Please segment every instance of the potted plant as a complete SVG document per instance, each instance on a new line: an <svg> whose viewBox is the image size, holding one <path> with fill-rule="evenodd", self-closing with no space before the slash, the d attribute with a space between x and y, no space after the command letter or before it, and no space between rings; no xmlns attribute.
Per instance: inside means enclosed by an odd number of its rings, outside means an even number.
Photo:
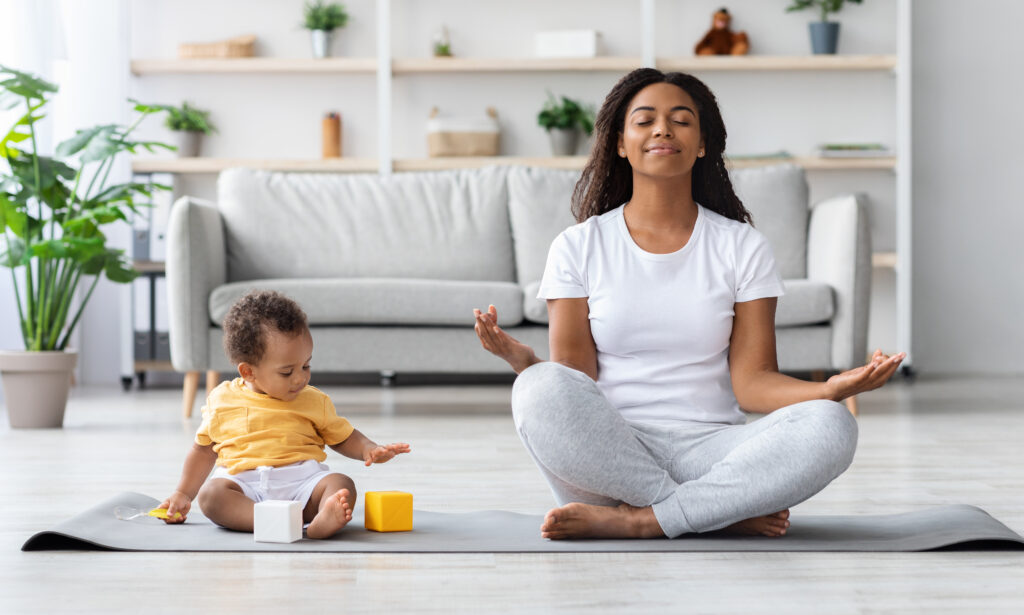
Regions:
<svg viewBox="0 0 1024 615"><path fill-rule="evenodd" d="M136 103L139 116L131 126L103 125L77 131L74 136L58 145L54 158L38 154L35 125L43 118L49 95L56 93L58 88L36 76L0 66L0 109L24 108L24 113L0 139L0 264L10 269L24 351L0 351L0 366L11 427L61 427L70 379L78 355L66 346L101 276L122 284L138 276L122 250L109 247L101 228L127 218L127 212L136 212L140 196L148 200L154 190L169 187L136 182L106 185L115 158L120 152L172 147L161 143L133 141L128 138L143 118L161 109ZM88 281L88 290L79 302L74 301L80 285Z"/></svg>
<svg viewBox="0 0 1024 615"><path fill-rule="evenodd" d="M349 17L343 5L339 3L325 4L324 0L316 0L312 3L306 2L304 10L304 21L303 26L310 31L314 58L321 59L329 56L334 30L346 26Z"/></svg>
<svg viewBox="0 0 1024 615"><path fill-rule="evenodd" d="M551 145L553 155L574 155L577 150L581 131L588 136L592 134L594 126L594 111L592 106L586 105L562 95L558 100L549 91L547 100L537 117L538 124L547 130Z"/></svg>
<svg viewBox="0 0 1024 615"><path fill-rule="evenodd" d="M816 7L820 10L821 18L820 22L811 22L809 25L813 54L835 54L837 49L839 33L839 22L828 22L828 14L840 11L846 1L860 4L863 0L793 0L793 4L785 10L791 12Z"/></svg>
<svg viewBox="0 0 1024 615"><path fill-rule="evenodd" d="M154 109L167 111L168 115L164 124L176 134L178 156L183 157L198 157L201 149L202 137L216 131L215 126L209 121L209 111L205 111L192 106L186 101L179 107L168 105L153 105Z"/></svg>

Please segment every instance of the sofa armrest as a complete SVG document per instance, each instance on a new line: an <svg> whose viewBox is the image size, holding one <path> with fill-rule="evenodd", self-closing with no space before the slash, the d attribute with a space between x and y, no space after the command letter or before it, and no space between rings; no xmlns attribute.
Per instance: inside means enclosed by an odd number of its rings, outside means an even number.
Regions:
<svg viewBox="0 0 1024 615"><path fill-rule="evenodd" d="M812 208L808 233L807 270L809 279L828 283L835 292L835 314L832 321L831 369L844 370L864 364L866 358L867 334L870 304L870 291L872 271L870 230L867 209L858 195L843 195L823 201Z"/></svg>
<svg viewBox="0 0 1024 615"><path fill-rule="evenodd" d="M226 282L227 272L224 227L220 213L212 203L188 197L182 197L175 202L170 213L167 236L166 276L167 280L170 348L173 367L179 371L200 371L208 369L211 364L209 344L209 330L211 326L208 303L212 290Z"/></svg>

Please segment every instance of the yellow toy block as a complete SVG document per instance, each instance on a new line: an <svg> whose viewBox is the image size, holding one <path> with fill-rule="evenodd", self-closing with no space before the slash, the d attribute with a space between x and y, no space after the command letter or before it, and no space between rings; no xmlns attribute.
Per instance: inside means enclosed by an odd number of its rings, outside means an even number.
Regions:
<svg viewBox="0 0 1024 615"><path fill-rule="evenodd" d="M364 523L365 529L381 532L410 531L413 526L413 498L411 493L395 491L379 491L377 492L365 492L364 497L364 504L365 510Z"/></svg>

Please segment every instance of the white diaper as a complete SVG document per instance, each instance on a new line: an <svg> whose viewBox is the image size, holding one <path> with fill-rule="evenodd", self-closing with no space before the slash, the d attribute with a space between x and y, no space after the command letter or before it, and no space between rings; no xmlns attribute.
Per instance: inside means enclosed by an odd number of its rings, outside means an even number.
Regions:
<svg viewBox="0 0 1024 615"><path fill-rule="evenodd" d="M231 475L225 467L217 466L210 478L221 478L231 480L240 486L246 496L256 502L267 500L285 500L298 501L305 507L314 489L322 478L332 473L328 466L313 460L306 460L301 462L279 467L265 466Z"/></svg>

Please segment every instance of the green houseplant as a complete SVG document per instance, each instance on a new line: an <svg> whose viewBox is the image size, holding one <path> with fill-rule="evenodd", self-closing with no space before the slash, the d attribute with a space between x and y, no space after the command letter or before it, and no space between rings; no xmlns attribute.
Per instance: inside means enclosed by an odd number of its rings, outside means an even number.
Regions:
<svg viewBox="0 0 1024 615"><path fill-rule="evenodd" d="M551 142L552 151L554 155L572 155L576 152L581 131L589 136L593 133L595 115L593 107L564 96L557 98L549 92L548 98L537 117L537 123L547 131Z"/></svg>
<svg viewBox="0 0 1024 615"><path fill-rule="evenodd" d="M164 124L176 134L177 140L178 155L182 157L195 157L199 155L201 148L202 137L216 131L215 127L209 120L209 111L198 109L186 101L179 107L168 105L154 105L154 108L167 111L168 114Z"/></svg>
<svg viewBox="0 0 1024 615"><path fill-rule="evenodd" d="M25 109L0 142L0 230L3 234L0 263L11 271L19 325L26 350L0 352L0 363L11 427L61 426L76 353L67 350L68 342L101 276L119 284L129 282L138 275L122 250L109 247L101 227L124 220L157 190L168 187L136 182L106 185L114 160L119 153L172 147L161 143L130 140L131 133L146 116L162 109L135 103L138 118L128 127L110 124L77 131L73 137L59 144L53 157L39 154L35 125L42 120L50 95L57 93L57 87L33 75L0 66L0 109ZM78 288L88 281L88 291L79 303L74 300Z"/></svg>
<svg viewBox="0 0 1024 615"><path fill-rule="evenodd" d="M326 4L323 0L316 0L312 2L306 2L304 9L304 19L303 26L310 31L314 58L325 58L329 56L333 37L333 31L346 25L349 17L343 4L337 3Z"/></svg>
<svg viewBox="0 0 1024 615"><path fill-rule="evenodd" d="M792 4L785 10L789 12L799 11L811 8L816 8L820 10L821 20L817 22L810 22L809 27L813 54L835 54L838 46L839 28L839 22L828 22L828 14L840 11L846 1L859 4L863 0L793 0Z"/></svg>

